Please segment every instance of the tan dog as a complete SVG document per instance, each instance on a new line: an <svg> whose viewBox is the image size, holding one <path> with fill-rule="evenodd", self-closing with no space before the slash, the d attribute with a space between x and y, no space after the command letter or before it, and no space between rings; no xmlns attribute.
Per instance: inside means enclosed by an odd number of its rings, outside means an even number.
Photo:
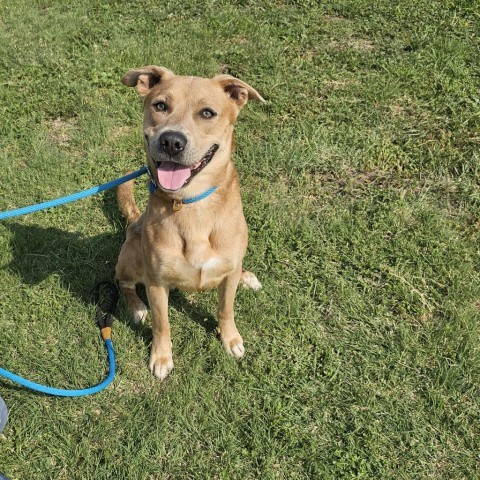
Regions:
<svg viewBox="0 0 480 480"><path fill-rule="evenodd" d="M135 322L142 321L146 315L146 307L135 292L135 285L140 282L145 284L152 315L153 340L149 364L152 372L163 380L173 368L172 349L168 316L168 298L170 289L197 290L219 287L218 319L220 336L226 352L240 359L244 353L243 341L235 325L233 307L237 287L240 281L253 289L262 288L254 274L242 270L242 262L247 246L248 233L240 198L238 177L230 156L234 147L233 127L238 114L249 98L264 101L260 94L245 83L229 75L220 75L211 79L178 76L164 67L148 66L128 72L122 80L125 85L135 87L144 100L144 136L147 161L154 190L150 196L146 212L141 216L133 196L133 181L118 188L118 197L120 208L130 224L116 267L116 275Z"/></svg>

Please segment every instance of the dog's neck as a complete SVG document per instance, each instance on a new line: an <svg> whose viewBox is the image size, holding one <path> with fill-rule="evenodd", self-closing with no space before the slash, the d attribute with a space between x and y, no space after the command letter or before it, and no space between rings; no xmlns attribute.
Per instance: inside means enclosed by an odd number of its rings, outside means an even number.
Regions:
<svg viewBox="0 0 480 480"><path fill-rule="evenodd" d="M173 211L178 211L182 209L184 205L196 203L208 197L216 191L218 187L216 186L211 187L202 193L196 196L190 197L184 197L181 199L174 198L170 196L165 192L161 191L154 183L150 178L149 188L150 194L154 194L155 192L166 201L171 203Z"/></svg>

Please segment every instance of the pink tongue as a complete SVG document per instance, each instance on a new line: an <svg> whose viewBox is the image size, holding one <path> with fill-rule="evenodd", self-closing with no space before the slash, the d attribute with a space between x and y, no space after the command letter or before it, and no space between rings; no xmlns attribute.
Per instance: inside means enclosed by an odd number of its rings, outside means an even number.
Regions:
<svg viewBox="0 0 480 480"><path fill-rule="evenodd" d="M177 190L181 188L191 175L191 171L190 167L167 161L163 161L157 169L157 176L159 184L165 189L172 190Z"/></svg>

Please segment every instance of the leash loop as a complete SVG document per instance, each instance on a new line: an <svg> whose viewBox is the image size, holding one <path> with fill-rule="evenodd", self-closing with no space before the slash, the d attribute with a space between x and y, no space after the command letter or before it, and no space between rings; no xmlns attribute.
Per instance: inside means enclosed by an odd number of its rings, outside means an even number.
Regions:
<svg viewBox="0 0 480 480"><path fill-rule="evenodd" d="M91 296L96 306L97 311L96 320L106 347L108 355L109 370L108 375L101 383L89 388L72 390L56 388L39 384L31 381L2 368L0 368L0 376L4 377L13 382L35 391L50 395L66 397L77 397L89 395L97 393L106 388L114 379L116 368L114 351L112 342L110 337L113 320L113 316L118 302L119 292L117 285L113 282L105 281L96 285ZM106 291L107 303L102 302L101 294ZM106 309L106 313L102 309L102 305Z"/></svg>

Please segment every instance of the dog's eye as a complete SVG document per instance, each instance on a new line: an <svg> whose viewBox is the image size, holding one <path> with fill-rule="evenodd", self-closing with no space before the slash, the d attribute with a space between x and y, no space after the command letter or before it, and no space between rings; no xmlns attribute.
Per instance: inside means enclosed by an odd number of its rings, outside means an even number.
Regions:
<svg viewBox="0 0 480 480"><path fill-rule="evenodd" d="M209 108L204 108L200 113L201 118L210 119L216 116L218 114Z"/></svg>
<svg viewBox="0 0 480 480"><path fill-rule="evenodd" d="M168 110L168 106L165 102L161 101L160 101L153 103L153 105L152 105L155 111L162 112L164 112Z"/></svg>

